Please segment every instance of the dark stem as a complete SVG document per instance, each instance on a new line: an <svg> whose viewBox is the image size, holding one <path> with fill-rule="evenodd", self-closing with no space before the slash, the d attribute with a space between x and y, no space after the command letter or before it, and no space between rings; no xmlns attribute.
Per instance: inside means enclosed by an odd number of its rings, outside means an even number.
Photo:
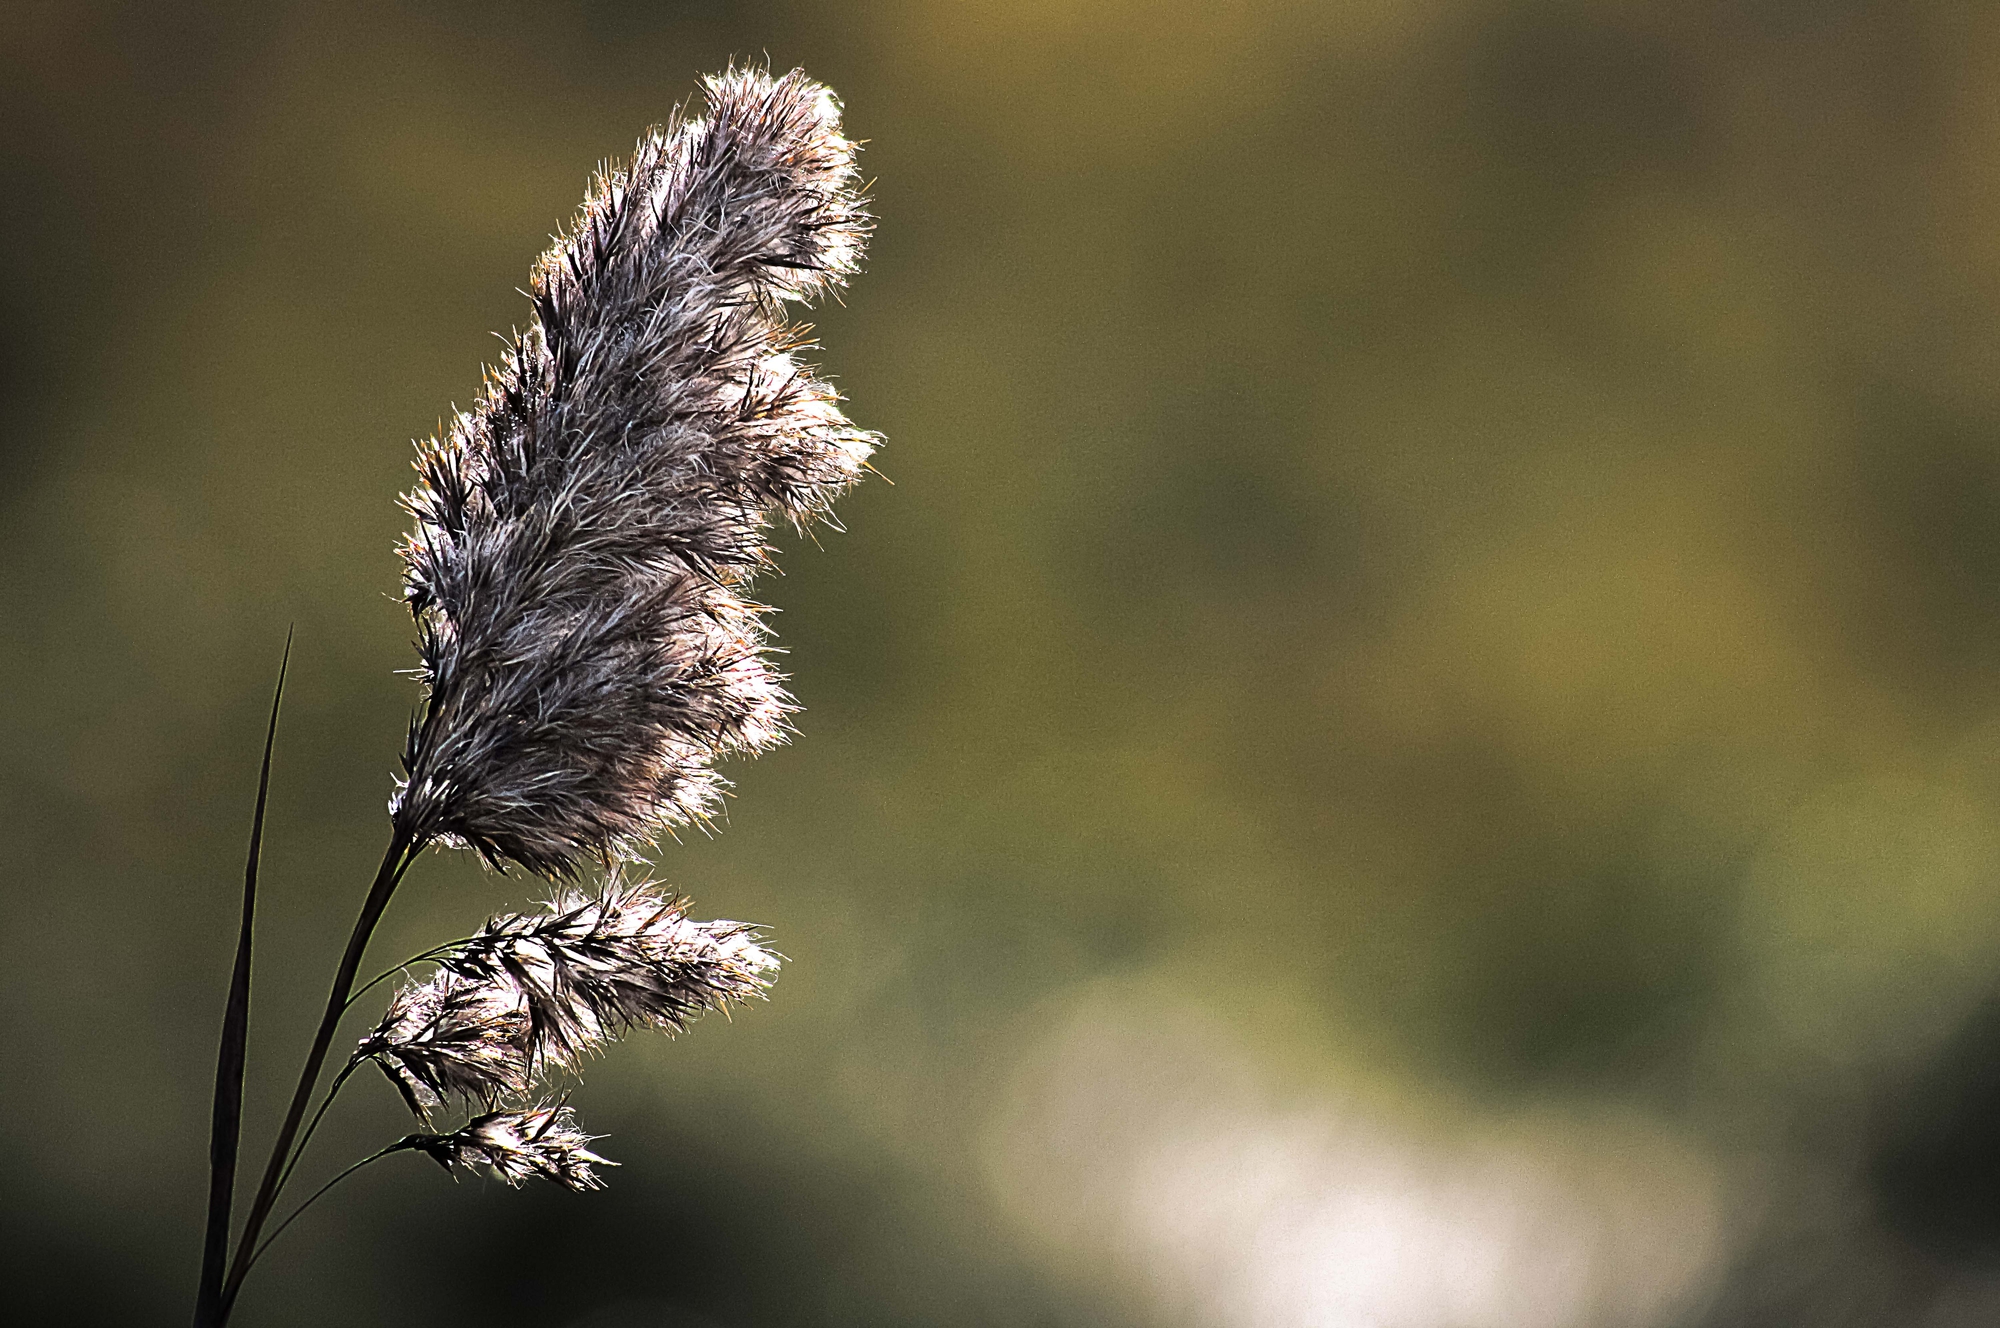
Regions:
<svg viewBox="0 0 2000 1328"><path fill-rule="evenodd" d="M291 1225L314 1203L348 1176L373 1162L397 1152L410 1150L414 1145L406 1138L352 1164L324 1184L285 1218L249 1257L244 1267L245 1274Z"/></svg>
<svg viewBox="0 0 2000 1328"><path fill-rule="evenodd" d="M401 963L380 973L357 989L349 997L347 1003L349 1007L369 990L390 978L406 971L412 965L437 959L454 950L468 945L474 938L467 937L445 943L419 954L412 956Z"/></svg>
<svg viewBox="0 0 2000 1328"><path fill-rule="evenodd" d="M361 1062L351 1061L337 1075L321 1102L299 1136L284 1170L277 1183L276 1192L281 1194L292 1174L302 1159L316 1130L343 1086L358 1067Z"/></svg>
<svg viewBox="0 0 2000 1328"><path fill-rule="evenodd" d="M319 1028L308 1054L295 1093L273 1147L261 1183L246 1220L224 1288L216 1328L226 1320L248 1268L249 1258L275 1203L295 1137L307 1111L368 942L418 848L400 826L391 839L339 965Z"/></svg>
<svg viewBox="0 0 2000 1328"><path fill-rule="evenodd" d="M194 1318L195 1328L210 1328L223 1322L223 1289L240 1139L250 997L253 927L261 849L275 739L293 635L289 629L269 718L247 855L238 942L223 1024L213 1099L210 1155L211 1181L203 1257Z"/></svg>

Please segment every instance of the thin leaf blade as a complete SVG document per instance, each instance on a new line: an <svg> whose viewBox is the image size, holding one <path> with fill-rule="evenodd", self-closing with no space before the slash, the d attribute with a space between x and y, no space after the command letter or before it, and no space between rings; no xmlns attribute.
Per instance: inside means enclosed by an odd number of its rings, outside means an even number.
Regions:
<svg viewBox="0 0 2000 1328"><path fill-rule="evenodd" d="M247 1043L253 928L260 859L276 733L294 633L289 629L273 699L261 766L246 863L238 943L222 1031L213 1104L210 1157L211 1183L203 1261L194 1322L197 1328L209 1328L222 1322L224 1282L240 1136Z"/></svg>

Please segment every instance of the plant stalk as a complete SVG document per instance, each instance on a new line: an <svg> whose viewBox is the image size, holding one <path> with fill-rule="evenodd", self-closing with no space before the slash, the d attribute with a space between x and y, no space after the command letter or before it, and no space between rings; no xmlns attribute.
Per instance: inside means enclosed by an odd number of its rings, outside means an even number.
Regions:
<svg viewBox="0 0 2000 1328"><path fill-rule="evenodd" d="M216 1328L226 1321L257 1245L258 1237L276 1202L292 1146L307 1111L369 940L419 846L399 827L391 839L357 920L332 984L324 1014L307 1057L292 1101L274 1144L262 1180L240 1236L230 1272L223 1287Z"/></svg>
<svg viewBox="0 0 2000 1328"><path fill-rule="evenodd" d="M398 1152L408 1150L414 1146L407 1137L383 1149L350 1165L324 1184L279 1224L249 1258L245 1268L245 1273L308 1208L350 1175L374 1162Z"/></svg>
<svg viewBox="0 0 2000 1328"><path fill-rule="evenodd" d="M194 1318L195 1328L205 1328L222 1323L223 1288L241 1131L242 1102L246 1063L254 915L269 784L276 734L293 636L289 629L274 694L261 767L246 862L238 942L223 1024L212 1105L211 1180L204 1250Z"/></svg>

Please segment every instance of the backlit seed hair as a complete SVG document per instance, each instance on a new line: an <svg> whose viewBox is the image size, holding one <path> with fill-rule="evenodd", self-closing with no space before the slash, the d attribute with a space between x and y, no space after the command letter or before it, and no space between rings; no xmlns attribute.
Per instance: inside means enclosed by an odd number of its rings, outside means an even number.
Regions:
<svg viewBox="0 0 2000 1328"><path fill-rule="evenodd" d="M599 1137L585 1134L578 1129L572 1110L558 1103L489 1113L448 1134L414 1134L406 1137L394 1148L421 1151L449 1171L482 1164L511 1187L538 1176L579 1192L603 1187L594 1167L618 1165L589 1151L587 1145Z"/></svg>
<svg viewBox="0 0 2000 1328"><path fill-rule="evenodd" d="M781 958L760 945L756 927L727 920L695 922L685 917L690 902L614 874L597 897L570 890L556 895L541 913L497 916L466 943L438 957L444 973L518 994L527 1020L526 1044L533 1073L548 1067L575 1068L581 1060L633 1027L655 1028L675 1035L700 1014L763 995L777 975Z"/></svg>
<svg viewBox="0 0 2000 1328"><path fill-rule="evenodd" d="M527 1094L531 1086L530 1019L524 995L510 983L483 981L441 969L427 980L410 982L398 991L378 1025L361 1040L350 1063L373 1059L401 1093L414 1115L426 1125L451 1098L492 1107L504 1097Z"/></svg>
<svg viewBox="0 0 2000 1328"><path fill-rule="evenodd" d="M538 1086L635 1026L677 1031L698 1014L764 993L780 962L743 923L688 921L685 901L624 877L623 867L661 833L714 815L724 785L715 763L782 742L793 707L772 667L763 608L748 597L752 577L771 564L770 524L825 522L880 440L848 423L833 389L799 358L813 346L789 309L834 293L858 268L871 223L833 93L801 74L730 69L705 81L706 109L647 133L626 166L600 170L573 225L537 263L530 279L532 314L470 408L417 448L418 481L404 502L415 523L402 546L405 597L416 623L423 699L404 746L389 843L365 895L246 1216L234 1222L257 882L277 710L267 734L211 1112L210 1195L194 1323L223 1328L248 1271L279 1234L345 1175L391 1153L420 1150L450 1169L483 1164L512 1185L537 1175L574 1189L597 1188L599 1159L564 1102L537 1101ZM544 913L497 916L475 938L426 952L437 971L405 985L312 1110L370 940L415 858L436 844L472 847L488 865L567 881L600 864L608 881L602 894L560 893ZM369 1059L388 1075L424 1128L342 1172L267 1232L280 1196L340 1087ZM450 1133L429 1132L445 1107L482 1113Z"/></svg>
<svg viewBox="0 0 2000 1328"><path fill-rule="evenodd" d="M467 844L492 865L568 877L588 859L618 860L673 826L713 815L722 785L713 762L780 743L791 704L769 662L762 607L745 597L750 577L769 563L768 521L829 519L832 499L858 479L878 438L849 424L831 387L796 357L810 348L806 329L787 323L785 305L824 297L856 272L871 225L834 94L796 71L777 78L751 68L706 79L706 113L648 133L625 168L600 172L574 226L538 262L532 280L533 319L489 377L481 400L418 450L419 484L405 499L416 525L404 546L406 599L417 621L425 704L410 733L392 813L407 842Z"/></svg>
<svg viewBox="0 0 2000 1328"><path fill-rule="evenodd" d="M548 1071L575 1069L583 1059L635 1026L677 1034L699 1014L762 995L777 975L780 957L760 945L755 927L733 921L692 922L686 916L688 901L614 874L599 896L563 891L540 913L496 916L471 939L433 954L439 970L428 979L409 981L399 990L376 1027L360 1040L349 1064L372 1058L397 1087L415 1116L427 1125L449 1099L492 1107L504 1098L525 1096Z"/></svg>

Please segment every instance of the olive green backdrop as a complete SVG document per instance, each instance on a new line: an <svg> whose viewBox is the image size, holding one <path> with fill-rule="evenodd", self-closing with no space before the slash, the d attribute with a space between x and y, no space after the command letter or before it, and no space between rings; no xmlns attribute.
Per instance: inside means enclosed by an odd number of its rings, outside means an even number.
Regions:
<svg viewBox="0 0 2000 1328"><path fill-rule="evenodd" d="M662 847L658 872L711 915L762 921L791 961L767 1006L614 1049L573 1098L619 1168L602 1195L508 1190L399 1157L361 1174L292 1231L251 1281L237 1322L253 1325L1211 1325L1218 1328L1977 1323L2000 1313L2000 11L1978 4L1849 0L1022 0L1018 3L11 3L0 4L0 1135L0 1313L37 1323L180 1322L198 1257L209 1087L264 708L288 623L299 633L273 791L254 1013L249 1157L259 1157L381 839L413 663L394 554L412 439L474 393L534 256L579 201L587 173L733 56L803 66L843 95L882 219L868 273L816 322L854 418L887 434L882 470L766 584L803 712L792 747L731 771L738 795L720 835ZM536 896L535 883L434 854L414 871L373 953L385 964ZM314 1178L409 1128L385 1084L359 1078L314 1147Z"/></svg>

